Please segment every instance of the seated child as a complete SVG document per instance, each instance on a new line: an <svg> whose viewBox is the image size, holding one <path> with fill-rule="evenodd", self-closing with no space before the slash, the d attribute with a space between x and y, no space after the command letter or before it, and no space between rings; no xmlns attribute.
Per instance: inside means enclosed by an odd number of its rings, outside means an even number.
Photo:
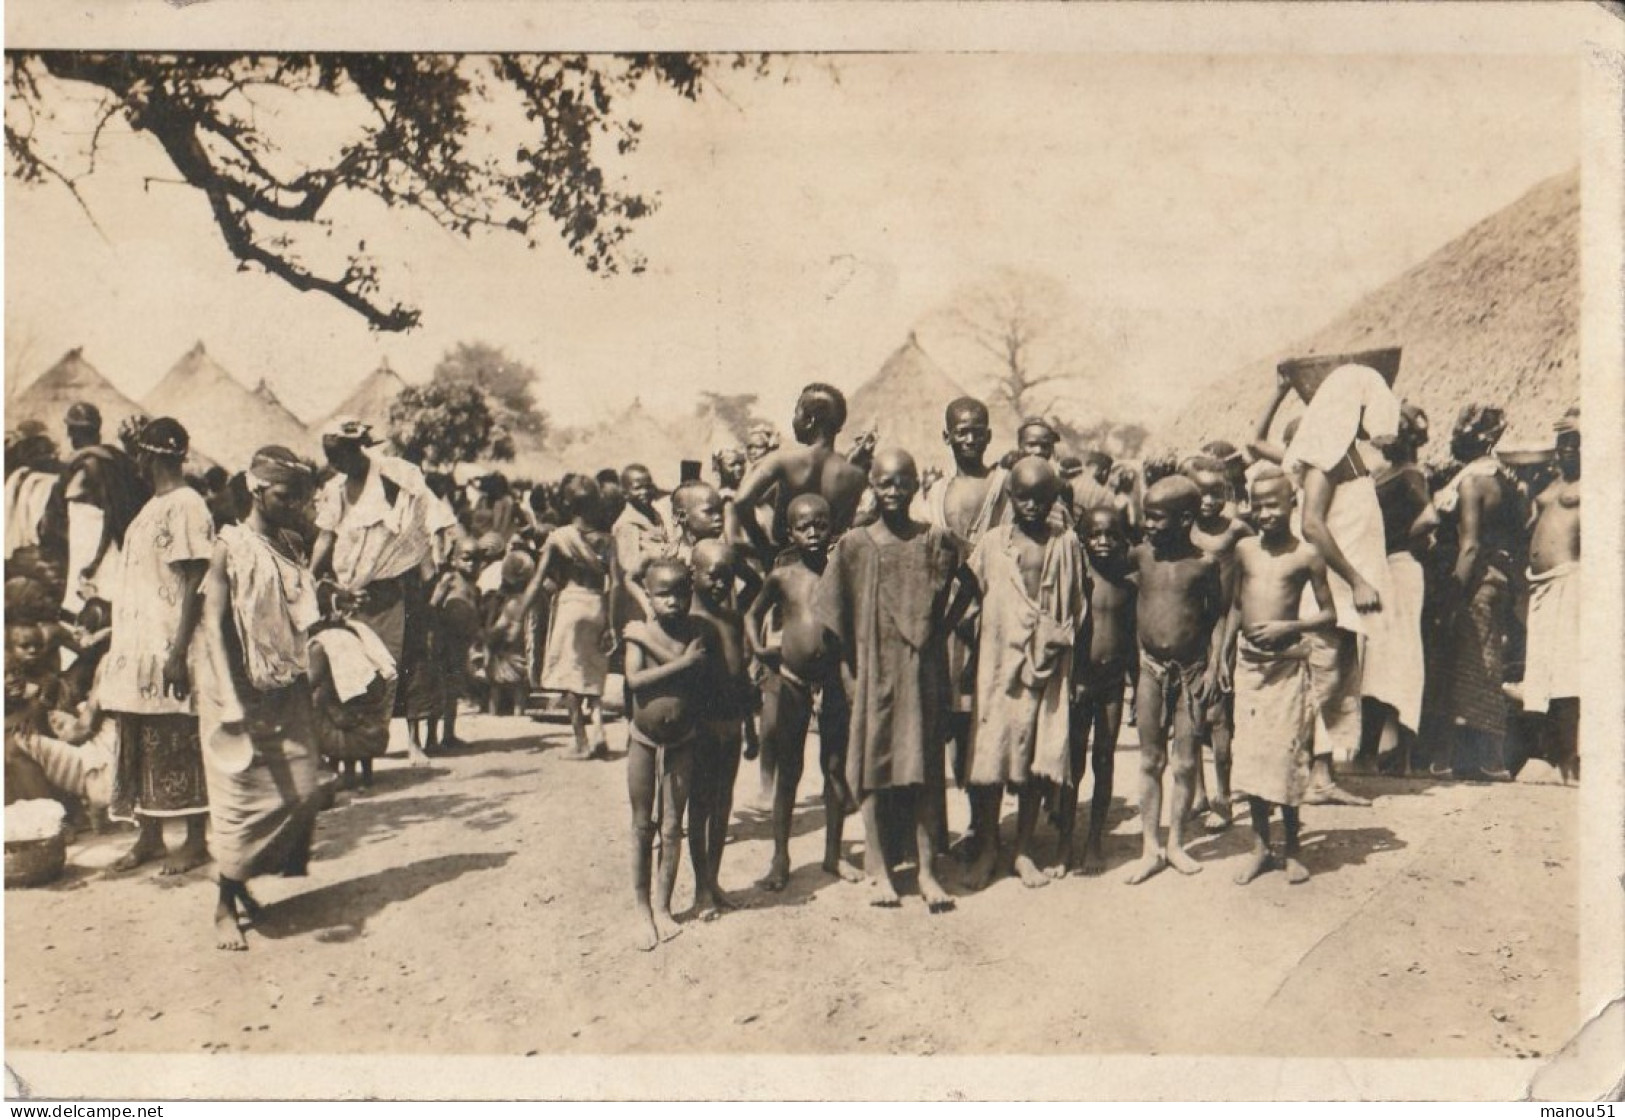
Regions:
<svg viewBox="0 0 1625 1120"><path fill-rule="evenodd" d="M687 803L696 743L702 735L702 700L707 684L714 679L712 627L691 615L693 592L689 568L672 558L657 558L645 567L644 584L652 615L647 621L629 622L622 635L626 644L626 680L632 703L628 745L628 783L634 828L634 890L638 915L634 935L634 947L647 952L680 932L671 913L671 900L680 863L683 816ZM661 839L658 883L651 906L651 866L653 839L658 829Z"/></svg>
<svg viewBox="0 0 1625 1120"><path fill-rule="evenodd" d="M1251 484L1251 510L1260 534L1236 544L1237 594L1225 628L1226 649L1235 642L1234 678L1236 731L1233 777L1236 791L1247 798L1254 831L1253 853L1235 881L1244 885L1278 865L1270 847L1271 806L1280 805L1285 835L1284 863L1289 883L1307 882L1309 874L1299 860L1299 807L1311 782L1310 767L1315 715L1308 682L1307 652L1301 635L1334 625L1335 613L1323 556L1315 546L1293 534L1289 523L1296 497L1291 481L1273 464L1256 473ZM1319 611L1309 618L1299 618L1305 584L1312 588Z"/></svg>
<svg viewBox="0 0 1625 1120"><path fill-rule="evenodd" d="M388 683L396 677L396 666L387 648L372 630L361 622L329 620L312 627L308 642L313 708L313 731L318 751L331 767L340 771L339 790L370 790L373 783L373 761L387 753L389 736Z"/></svg>

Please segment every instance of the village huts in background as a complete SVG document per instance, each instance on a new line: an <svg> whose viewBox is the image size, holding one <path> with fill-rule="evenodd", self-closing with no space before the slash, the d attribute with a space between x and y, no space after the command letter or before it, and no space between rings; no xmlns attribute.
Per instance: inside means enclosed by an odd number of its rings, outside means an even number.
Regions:
<svg viewBox="0 0 1625 1120"><path fill-rule="evenodd" d="M267 444L279 444L306 455L312 450L309 432L262 381L258 389L250 389L239 382L208 354L200 341L175 364L143 400L143 410L152 416L174 416L189 430L194 448L222 463L239 463L246 459L246 450Z"/></svg>
<svg viewBox="0 0 1625 1120"><path fill-rule="evenodd" d="M932 466L949 470L953 459L943 439L945 406L951 401L967 394L967 390L948 376L923 348L912 331L906 342L891 354L872 378L848 395L848 418L840 446L844 448L866 431L877 432L877 450L899 447L910 452L922 468ZM993 438L990 448L990 460L1014 446L1019 419L1007 403L999 398L982 397L989 407Z"/></svg>
<svg viewBox="0 0 1625 1120"><path fill-rule="evenodd" d="M379 366L365 376L342 402L326 417L311 429L319 434L329 421L335 418L353 418L368 424L381 436L388 432L390 408L398 395L407 385L384 358Z"/></svg>
<svg viewBox="0 0 1625 1120"><path fill-rule="evenodd" d="M1327 326L1261 361L1249 365L1192 397L1180 416L1154 434L1157 443L1192 448L1208 440L1247 438L1274 388L1276 362L1289 357L1394 346L1404 348L1395 392L1426 410L1439 437L1425 455L1439 455L1458 408L1469 400L1497 404L1508 410L1507 442L1549 441L1552 421L1579 400L1579 174L1576 170L1541 183L1395 279L1369 293ZM1290 401L1277 419L1282 426L1300 407Z"/></svg>
<svg viewBox="0 0 1625 1120"><path fill-rule="evenodd" d="M681 461L707 458L700 447L682 439L658 420L638 397L628 407L612 419L586 431L577 438L552 449L551 453L566 469L590 474L606 468L620 468L631 462L639 462L649 467L657 484L666 490L679 483Z"/></svg>
<svg viewBox="0 0 1625 1120"><path fill-rule="evenodd" d="M6 426L13 428L25 419L42 422L59 445L65 445L64 415L71 404L82 401L95 405L102 415L104 438L113 439L120 421L147 410L119 390L82 356L81 349L76 347L68 352L42 375L17 391L6 403Z"/></svg>

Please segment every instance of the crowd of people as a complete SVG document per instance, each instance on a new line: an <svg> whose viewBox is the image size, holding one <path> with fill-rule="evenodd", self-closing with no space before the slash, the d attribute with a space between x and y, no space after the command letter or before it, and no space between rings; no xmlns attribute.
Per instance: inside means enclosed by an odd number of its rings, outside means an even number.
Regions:
<svg viewBox="0 0 1625 1120"><path fill-rule="evenodd" d="M67 409L65 459L43 424L22 423L6 437L6 800L56 798L82 828L129 821L135 834L115 873L161 860L164 875L217 864L216 942L240 950L256 914L251 876L305 873L318 814L341 788L364 793L401 717L413 766L459 747L459 707L517 716L555 705L569 713L572 760L611 759L607 722L622 715L632 821L636 946L650 951L679 930L671 904L686 833L701 918L733 908L719 881L740 759L757 760L772 801L773 854L759 887L782 892L792 875L789 844L810 727L816 719L825 822L824 872L867 884L875 905L897 906L896 866L912 860L928 908L951 909L939 857L957 856L972 892L1007 873L1034 889L1073 872L1100 874L1121 721L1138 731L1140 852L1127 881L1204 869L1186 848L1193 829L1229 827L1233 805L1245 805L1254 840L1237 882L1279 869L1294 883L1310 877L1298 843L1302 806L1369 803L1339 781L1346 773L1508 781L1533 757L1578 777L1579 411L1560 417L1551 447L1496 453L1506 415L1494 405L1463 406L1450 435L1448 461L1422 462L1429 421L1371 367L1346 363L1315 384L1285 374L1252 439L1118 463L1099 448L1062 458L1054 425L1029 419L995 462L988 407L969 397L947 403L942 430L953 469L922 474L909 451L864 438L838 452L847 404L834 386L809 384L797 400L787 447L764 424L704 465L684 462L669 494L645 463L534 482L489 472L467 483L385 454L367 424L341 420L323 432L321 466L278 446L260 448L240 472L187 473L188 433L174 417L134 418L106 443L93 405ZM862 820L863 866L843 860L844 822ZM1306 407L1275 439L1279 407L1296 389ZM965 797L969 828L949 836L948 797ZM1050 859L1034 840L1046 820L1059 834ZM1075 841L1084 778L1092 781L1081 845ZM184 819L184 841L167 851L164 823ZM1012 836L1000 831L1006 796L1016 807Z"/></svg>

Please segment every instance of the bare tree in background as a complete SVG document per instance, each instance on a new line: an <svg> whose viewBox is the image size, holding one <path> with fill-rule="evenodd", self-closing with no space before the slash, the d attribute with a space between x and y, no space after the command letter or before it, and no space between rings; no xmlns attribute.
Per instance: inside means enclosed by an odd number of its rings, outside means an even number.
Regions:
<svg viewBox="0 0 1625 1120"><path fill-rule="evenodd" d="M263 55L34 51L5 54L7 173L23 184L54 183L70 191L94 223L77 184L94 171L107 132L120 129L151 142L185 187L202 192L214 226L242 269L259 268L301 291L322 293L358 313L377 331L404 331L418 325L421 311L385 296L378 264L367 254L367 235L381 231L380 209L413 212L464 238L481 231L523 238L532 248L550 227L591 272L639 271L643 261L625 242L633 224L653 211L653 197L631 191L614 173L615 161L637 148L642 128L626 111L625 99L642 86L663 87L692 101L718 68L765 68L765 59L684 54L574 55L487 55L311 53ZM310 121L347 122L349 131L325 151L311 153Z"/></svg>
<svg viewBox="0 0 1625 1120"><path fill-rule="evenodd" d="M964 370L989 386L1022 416L1047 414L1065 394L1066 384L1082 373L1078 332L1070 293L1062 283L1045 274L1003 268L981 282L962 288L930 322L961 345L974 365Z"/></svg>

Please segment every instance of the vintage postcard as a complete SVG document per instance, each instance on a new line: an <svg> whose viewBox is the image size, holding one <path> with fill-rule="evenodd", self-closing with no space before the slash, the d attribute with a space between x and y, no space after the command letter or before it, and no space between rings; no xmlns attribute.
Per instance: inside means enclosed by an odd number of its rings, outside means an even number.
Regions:
<svg viewBox="0 0 1625 1120"><path fill-rule="evenodd" d="M468 3L10 2L5 13L6 1094L12 1099L651 1099L1588 1100L1619 1092L1625 1041L1625 772L1621 752L1625 21L1615 4Z"/></svg>

